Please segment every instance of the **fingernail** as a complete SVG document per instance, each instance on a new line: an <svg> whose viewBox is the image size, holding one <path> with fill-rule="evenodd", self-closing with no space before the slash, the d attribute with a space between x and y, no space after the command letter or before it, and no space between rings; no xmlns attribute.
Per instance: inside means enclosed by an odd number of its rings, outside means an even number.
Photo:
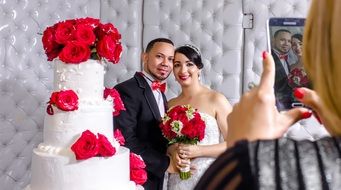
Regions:
<svg viewBox="0 0 341 190"><path fill-rule="evenodd" d="M303 112L301 116L302 119L306 119L310 117L311 117L312 113L312 111L305 111L307 112Z"/></svg>
<svg viewBox="0 0 341 190"><path fill-rule="evenodd" d="M304 91L300 88L295 88L294 91L294 96L298 99L302 99L304 96Z"/></svg>
<svg viewBox="0 0 341 190"><path fill-rule="evenodd" d="M264 51L263 50L262 55L263 60L266 59L267 55L267 53L268 52Z"/></svg>

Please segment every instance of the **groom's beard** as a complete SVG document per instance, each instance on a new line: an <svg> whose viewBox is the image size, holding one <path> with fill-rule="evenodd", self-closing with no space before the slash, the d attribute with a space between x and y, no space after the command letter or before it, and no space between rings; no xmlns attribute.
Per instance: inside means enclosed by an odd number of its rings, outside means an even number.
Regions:
<svg viewBox="0 0 341 190"><path fill-rule="evenodd" d="M154 78L152 79L156 79L160 81L163 81L167 79L171 73L170 71L166 76L160 77L155 74L152 72L151 71L148 66L146 69L147 74L148 73L149 74Z"/></svg>

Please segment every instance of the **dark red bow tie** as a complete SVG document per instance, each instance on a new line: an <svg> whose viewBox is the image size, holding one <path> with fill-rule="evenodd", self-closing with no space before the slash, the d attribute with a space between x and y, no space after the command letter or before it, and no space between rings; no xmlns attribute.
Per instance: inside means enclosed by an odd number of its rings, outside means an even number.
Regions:
<svg viewBox="0 0 341 190"><path fill-rule="evenodd" d="M162 83L158 81L153 81L151 86L152 88L152 90L156 90L159 89L163 94L165 92L166 88L166 83Z"/></svg>
<svg viewBox="0 0 341 190"><path fill-rule="evenodd" d="M281 54L283 55L279 55L279 59L284 59L286 62L288 58L288 55L286 54Z"/></svg>

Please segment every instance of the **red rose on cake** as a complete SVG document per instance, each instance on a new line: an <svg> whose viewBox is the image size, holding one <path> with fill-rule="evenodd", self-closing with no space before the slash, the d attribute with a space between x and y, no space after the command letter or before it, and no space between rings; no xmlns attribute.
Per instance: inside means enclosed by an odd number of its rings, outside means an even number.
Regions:
<svg viewBox="0 0 341 190"><path fill-rule="evenodd" d="M114 107L113 116L118 116L122 110L126 110L124 106L123 101L121 99L120 95L116 89L115 88L109 89L110 88L105 88L104 93L104 99L106 99L110 96L113 100L114 104Z"/></svg>
<svg viewBox="0 0 341 190"><path fill-rule="evenodd" d="M112 156L116 153L116 149L111 144L105 136L101 134L98 134L99 153L99 155L105 157Z"/></svg>
<svg viewBox="0 0 341 190"><path fill-rule="evenodd" d="M119 129L115 129L117 130L114 130L114 138L118 141L121 146L125 145L125 139L120 130Z"/></svg>
<svg viewBox="0 0 341 190"><path fill-rule="evenodd" d="M117 29L111 23L105 24L100 23L99 19L90 18L71 19L59 22L49 27L44 31L42 39L44 49L48 59L46 60L51 61L59 56L59 59L65 63L78 64L89 59L106 60L115 64L119 62L122 51L121 36Z"/></svg>
<svg viewBox="0 0 341 190"><path fill-rule="evenodd" d="M70 41L72 42L68 42L59 54L59 56L60 60L66 63L80 63L85 61L88 60L88 59L90 55L90 51L86 44L80 42L74 41L75 42Z"/></svg>
<svg viewBox="0 0 341 190"><path fill-rule="evenodd" d="M72 90L64 90L57 92L53 92L51 95L50 100L48 103L47 112L49 115L53 115L54 113L52 106L53 105L54 105L61 110L66 111L73 111L78 109L78 97L76 93Z"/></svg>
<svg viewBox="0 0 341 190"><path fill-rule="evenodd" d="M75 154L77 160L81 160L90 158L98 154L99 148L99 146L97 138L91 131L87 130L85 131L84 131L79 139L72 145L71 149Z"/></svg>
<svg viewBox="0 0 341 190"><path fill-rule="evenodd" d="M76 159L77 160L82 160L90 158L96 156L108 157L113 156L116 152L116 150L104 135L98 133L98 139L95 134L88 130L87 130L82 133L82 135L77 140L71 147L71 150L75 153Z"/></svg>
<svg viewBox="0 0 341 190"><path fill-rule="evenodd" d="M138 155L133 153L130 153L130 179L135 182L135 183L139 185L143 185L147 180L147 173L145 170L146 165L145 164L141 156Z"/></svg>

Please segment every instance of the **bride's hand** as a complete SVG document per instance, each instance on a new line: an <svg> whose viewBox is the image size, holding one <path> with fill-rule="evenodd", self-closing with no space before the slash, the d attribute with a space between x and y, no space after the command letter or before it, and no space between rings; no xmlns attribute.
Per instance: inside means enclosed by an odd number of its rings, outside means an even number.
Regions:
<svg viewBox="0 0 341 190"><path fill-rule="evenodd" d="M180 144L179 143L178 149L178 153L181 158L186 159L190 159L195 158L200 156L200 146L198 145L181 144Z"/></svg>
<svg viewBox="0 0 341 190"><path fill-rule="evenodd" d="M251 141L259 139L272 139L280 137L285 133L290 126L300 119L310 117L312 112L305 108L295 108L288 111L279 113L275 106L274 84L275 80L275 64L271 55L266 52L263 52L263 71L259 85L243 95L239 103L234 106L232 111L228 117L228 135L227 140L228 146L233 146L235 142L244 139Z"/></svg>

